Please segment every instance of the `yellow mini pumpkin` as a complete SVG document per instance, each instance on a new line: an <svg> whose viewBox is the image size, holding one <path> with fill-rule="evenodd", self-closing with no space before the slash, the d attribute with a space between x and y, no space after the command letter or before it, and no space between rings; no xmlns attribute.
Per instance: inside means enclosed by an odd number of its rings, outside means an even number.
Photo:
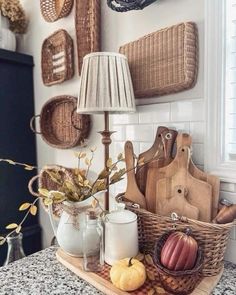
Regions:
<svg viewBox="0 0 236 295"><path fill-rule="evenodd" d="M110 277L113 284L118 288L124 291L133 291L137 289L143 285L146 279L146 273L145 266L139 261L135 259L131 258L131 259L127 258L119 261L115 263L112 267L110 271Z"/></svg>

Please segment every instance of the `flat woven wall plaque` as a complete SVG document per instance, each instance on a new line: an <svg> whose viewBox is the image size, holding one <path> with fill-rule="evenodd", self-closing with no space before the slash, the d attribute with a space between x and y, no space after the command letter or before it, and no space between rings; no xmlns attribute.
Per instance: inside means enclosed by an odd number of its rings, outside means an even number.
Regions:
<svg viewBox="0 0 236 295"><path fill-rule="evenodd" d="M154 32L128 44L121 46L119 52L127 56L129 64L136 98L146 98L179 92L188 89L192 88L195 84L197 78L198 66L198 37L197 28L195 24L191 22L186 22Z"/></svg>

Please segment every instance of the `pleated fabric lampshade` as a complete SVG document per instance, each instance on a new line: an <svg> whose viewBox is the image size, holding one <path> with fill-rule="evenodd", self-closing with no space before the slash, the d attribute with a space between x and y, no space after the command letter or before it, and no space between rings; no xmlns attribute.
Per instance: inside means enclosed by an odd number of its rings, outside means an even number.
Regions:
<svg viewBox="0 0 236 295"><path fill-rule="evenodd" d="M122 113L135 112L136 109L135 104L135 100L132 82L127 59L124 55L111 52L99 52L86 55L83 60L81 75L80 87L78 97L78 102L77 113L98 113L102 112L117 113Z"/></svg>

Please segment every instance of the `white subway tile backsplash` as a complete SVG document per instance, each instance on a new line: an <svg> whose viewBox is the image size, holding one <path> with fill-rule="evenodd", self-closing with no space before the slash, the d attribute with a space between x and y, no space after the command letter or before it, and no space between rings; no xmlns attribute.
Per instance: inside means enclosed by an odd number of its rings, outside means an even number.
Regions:
<svg viewBox="0 0 236 295"><path fill-rule="evenodd" d="M220 194L220 198L222 199L226 199L233 203L234 204L236 204L236 193L227 192L223 191L221 191Z"/></svg>
<svg viewBox="0 0 236 295"><path fill-rule="evenodd" d="M175 122L170 122L165 125L168 127L168 128L177 130L179 132L185 133L189 133L190 131L190 123L188 122L180 122L182 123L178 122L179 123Z"/></svg>
<svg viewBox="0 0 236 295"><path fill-rule="evenodd" d="M150 150L150 146L151 147L153 143L151 142L147 143L140 143L140 153L142 153L148 150L149 148Z"/></svg>
<svg viewBox="0 0 236 295"><path fill-rule="evenodd" d="M179 101L171 103L171 121L175 122L179 122L179 121L183 122L188 121L204 121L204 102L201 98L197 100L185 101Z"/></svg>
<svg viewBox="0 0 236 295"><path fill-rule="evenodd" d="M151 105L147 107L143 110L140 108L141 112L139 114L139 123L143 124L144 123L150 123L165 122L169 122L170 120L170 104L168 103L164 103L166 104Z"/></svg>
<svg viewBox="0 0 236 295"><path fill-rule="evenodd" d="M192 137L193 143L204 143L205 124L204 122L190 122L190 133Z"/></svg>
<svg viewBox="0 0 236 295"><path fill-rule="evenodd" d="M111 116L113 124L116 125L121 125L134 124L138 124L139 120L139 116L138 113L133 113L129 114L119 114L113 115Z"/></svg>
<svg viewBox="0 0 236 295"><path fill-rule="evenodd" d="M126 126L126 139L128 140L140 142L149 142L153 141L153 125L143 125L139 124L141 125L130 125Z"/></svg>
<svg viewBox="0 0 236 295"><path fill-rule="evenodd" d="M124 125L118 125L114 127L114 129L115 133L113 133L112 138L113 141L124 141L126 140L125 127Z"/></svg>
<svg viewBox="0 0 236 295"><path fill-rule="evenodd" d="M221 191L228 192L236 192L236 184L224 182L221 182L220 189Z"/></svg>
<svg viewBox="0 0 236 295"><path fill-rule="evenodd" d="M204 165L204 144L192 144L193 153L192 158L193 158L193 162L197 165Z"/></svg>

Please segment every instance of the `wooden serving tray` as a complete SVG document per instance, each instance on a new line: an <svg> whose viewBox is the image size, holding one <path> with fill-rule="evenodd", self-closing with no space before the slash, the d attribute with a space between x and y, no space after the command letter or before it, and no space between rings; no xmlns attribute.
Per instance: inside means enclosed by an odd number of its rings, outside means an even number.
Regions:
<svg viewBox="0 0 236 295"><path fill-rule="evenodd" d="M109 265L105 265L103 272L97 273L87 272L83 271L82 262L82 258L77 258L67 255L63 250L59 249L56 253L56 256L59 262L66 266L70 270L102 292L107 295L126 295L130 294L135 295L142 295L147 294L150 289L152 289L152 285L159 286L161 287L161 284L158 279L158 276L154 267L152 266L146 265L146 268L156 274L155 278L155 282L147 281L142 287L137 290L133 292L125 292L118 289L111 283L109 273L111 267ZM197 287L192 293L192 295L210 295L213 290L219 281L223 272L223 268L221 273L216 276L212 277L207 277L203 279ZM165 295L171 295L166 292Z"/></svg>

